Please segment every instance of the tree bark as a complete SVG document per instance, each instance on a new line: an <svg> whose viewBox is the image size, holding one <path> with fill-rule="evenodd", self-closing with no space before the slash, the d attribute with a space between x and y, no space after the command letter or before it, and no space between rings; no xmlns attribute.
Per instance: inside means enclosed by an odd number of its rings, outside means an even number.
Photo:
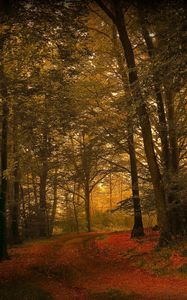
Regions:
<svg viewBox="0 0 187 300"><path fill-rule="evenodd" d="M117 34L116 29L117 28L113 27L113 35L114 51L118 64L119 70L119 74L121 75L124 91L128 98L127 103L128 114L127 119L127 138L129 154L131 171L131 184L132 196L134 212L134 223L133 228L131 234L132 239L133 237L144 236L144 232L142 218L141 206L140 204L139 189L138 174L136 156L134 141L134 131L132 121L131 110L130 108L132 104L130 91L126 86L126 82L128 82L128 79L126 73L124 69L122 57L117 49Z"/></svg>
<svg viewBox="0 0 187 300"><path fill-rule="evenodd" d="M129 80L131 91L136 108L137 114L138 114L141 128L145 152L148 164L154 190L157 212L158 222L160 230L160 242L159 242L161 246L167 244L171 239L170 225L169 223L166 204L165 193L163 184L159 168L154 150L153 140L150 121L146 106L146 104L142 95L137 73L134 55L131 43L129 39L126 27L123 10L123 6L121 1L117 2L113 0L114 14L110 11L108 15L112 19L116 26L118 31L120 40L123 48L127 66L129 74ZM95 1L100 5L101 1ZM106 6L104 11L107 12Z"/></svg>
<svg viewBox="0 0 187 300"><path fill-rule="evenodd" d="M39 215L40 215L39 229L39 233L41 237L46 237L48 234L47 214L46 194L47 176L48 171L46 162L44 162L42 166L42 168L40 178L40 198L39 207L40 211Z"/></svg>
<svg viewBox="0 0 187 300"><path fill-rule="evenodd" d="M153 82L157 107L158 118L159 122L159 128L158 128L161 141L162 153L162 157L161 157L163 164L164 168L164 172L167 173L169 169L170 163L170 155L168 138L168 134L167 123L165 114L164 103L159 82L159 79L153 67ZM143 5L139 4L138 7L139 18L142 29L142 34L146 44L148 54L152 62L155 57L155 51L151 36L150 36L146 26L145 23L145 18Z"/></svg>
<svg viewBox="0 0 187 300"><path fill-rule="evenodd" d="M144 232L142 218L141 207L140 205L139 188L138 180L137 167L136 157L134 143L133 131L132 126L130 127L128 131L128 146L130 159L131 173L131 178L132 194L134 213L134 223L131 235L132 238L140 236L144 236ZM131 128L131 132L130 130Z"/></svg>
<svg viewBox="0 0 187 300"><path fill-rule="evenodd" d="M7 179L4 173L7 169L7 150L8 128L8 119L9 115L8 100L8 95L6 82L6 78L4 73L3 62L3 50L5 39L6 38L2 37L0 39L0 87L2 99L2 129L1 152L1 179L0 202L0 260L3 260L8 258L7 247L7 240L6 217L6 210L7 188Z"/></svg>
<svg viewBox="0 0 187 300"><path fill-rule="evenodd" d="M75 200L76 198L75 192L76 188L76 184L74 182L74 192L72 201L73 205L73 209L75 222L76 228L76 232L79 233L79 223L77 209Z"/></svg>
<svg viewBox="0 0 187 300"><path fill-rule="evenodd" d="M153 81L157 106L158 115L159 123L159 132L161 141L162 151L163 171L163 176L165 187L168 210L168 213L170 220L172 234L175 235L183 233L183 220L180 202L179 196L178 173L178 167L179 163L178 156L178 151L176 135L176 128L174 118L174 111L173 98L170 89L165 89L166 100L167 114L167 120L166 118L164 106L164 101L159 81L159 78L155 71L153 65ZM146 26L145 21L144 9L140 4L138 9L140 22L142 27L142 32L144 39L146 43L148 53L151 60L153 62L155 55L155 49L153 43Z"/></svg>
<svg viewBox="0 0 187 300"><path fill-rule="evenodd" d="M14 198L12 208L12 212L11 229L11 235L13 244L20 244L21 242L19 230L19 204L20 196L19 198L20 191L19 187L18 170L18 166L16 166L14 172Z"/></svg>
<svg viewBox="0 0 187 300"><path fill-rule="evenodd" d="M50 235L54 234L53 233L55 219L57 206L57 189L58 185L57 174L57 170L55 170L54 178L53 189L53 200L52 209L50 221Z"/></svg>
<svg viewBox="0 0 187 300"><path fill-rule="evenodd" d="M22 242L21 241L19 231L19 220L20 200L20 192L19 167L19 161L18 148L18 144L17 125L18 127L17 120L17 111L16 104L14 104L13 107L13 125L12 132L13 138L12 136L13 142L13 150L12 152L14 160L14 169L13 176L14 174L13 188L12 211L11 230L11 235L12 241L14 244L18 244Z"/></svg>
<svg viewBox="0 0 187 300"><path fill-rule="evenodd" d="M90 198L89 183L87 182L85 182L85 211L86 215L87 231L90 232L91 232L91 225L90 210Z"/></svg>

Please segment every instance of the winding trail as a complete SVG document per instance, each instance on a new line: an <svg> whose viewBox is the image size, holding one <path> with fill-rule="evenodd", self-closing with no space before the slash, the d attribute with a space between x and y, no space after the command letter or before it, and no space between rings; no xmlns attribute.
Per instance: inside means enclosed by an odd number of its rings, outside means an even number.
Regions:
<svg viewBox="0 0 187 300"><path fill-rule="evenodd" d="M94 300L94 293L102 292L113 289L119 290L132 296L125 299L155 300L187 300L187 277L165 276L158 276L131 263L130 256L126 255L130 249L132 249L135 242L130 240L128 234L122 234L84 233L79 235L73 234L64 235L41 243L27 244L19 248L15 248L11 250L12 260L0 264L0 280L13 280L18 278L28 280L28 279L49 292L55 300ZM150 243L145 243L144 249L149 252ZM133 259L137 261L140 257L137 254ZM117 298L101 298L106 300L111 299L118 300ZM140 246L139 251L142 251Z"/></svg>

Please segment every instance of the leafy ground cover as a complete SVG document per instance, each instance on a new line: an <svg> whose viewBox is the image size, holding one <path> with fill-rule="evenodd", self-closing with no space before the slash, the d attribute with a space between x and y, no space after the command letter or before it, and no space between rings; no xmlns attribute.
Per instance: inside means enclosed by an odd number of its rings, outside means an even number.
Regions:
<svg viewBox="0 0 187 300"><path fill-rule="evenodd" d="M46 240L29 243L22 246L10 249L11 260L0 263L0 300L53 300L95 300L154 299L187 300L187 243L183 241L168 248L160 249L156 248L158 236L156 233L140 239L130 240L130 233L120 233L97 233L69 234L57 237L50 240Z"/></svg>

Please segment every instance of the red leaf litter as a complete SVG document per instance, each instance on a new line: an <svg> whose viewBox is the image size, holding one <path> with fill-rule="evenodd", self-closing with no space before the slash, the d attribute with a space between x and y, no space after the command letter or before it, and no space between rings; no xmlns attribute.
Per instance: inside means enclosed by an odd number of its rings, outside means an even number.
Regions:
<svg viewBox="0 0 187 300"><path fill-rule="evenodd" d="M22 279L31 281L49 292L55 300L89 300L100 299L94 297L95 293L109 292L113 289L132 296L126 299L178 300L187 300L187 275L176 271L187 262L186 257L181 255L179 249L165 251L157 253L155 249L157 242L158 236L147 236L143 238L134 240L130 239L130 233L94 233L86 234L79 234L66 235L44 242L38 242L27 244L18 248L13 248L10 250L11 260L0 263L0 283L9 282L16 280ZM167 275L160 275L152 271L158 268L163 268L163 266L172 269ZM119 300L110 296L101 299L109 299Z"/></svg>

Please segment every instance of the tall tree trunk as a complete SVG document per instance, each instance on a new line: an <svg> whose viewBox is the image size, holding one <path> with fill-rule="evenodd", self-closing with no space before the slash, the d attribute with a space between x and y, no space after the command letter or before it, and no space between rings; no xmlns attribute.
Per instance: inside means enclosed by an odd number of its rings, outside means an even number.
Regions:
<svg viewBox="0 0 187 300"><path fill-rule="evenodd" d="M169 207L170 221L172 225L172 230L174 235L182 234L186 234L187 230L187 217L185 213L185 208L184 208L179 195L180 194L180 190L178 174L179 170L179 157L177 141L176 126L175 120L174 103L173 97L172 93L170 89L165 87L166 102L167 112L167 116L169 132L169 140L171 156L170 171L170 181L168 185L168 203Z"/></svg>
<svg viewBox="0 0 187 300"><path fill-rule="evenodd" d="M85 211L86 215L87 231L90 232L91 232L91 224L90 209L90 197L89 184L87 181L85 184Z"/></svg>
<svg viewBox="0 0 187 300"><path fill-rule="evenodd" d="M14 172L14 187L13 196L14 196L12 208L11 231L12 242L15 244L17 244L21 243L20 235L19 230L19 211L20 199L19 195L20 195L18 172L18 166L16 166Z"/></svg>
<svg viewBox="0 0 187 300"><path fill-rule="evenodd" d="M53 186L53 200L52 209L50 221L50 235L54 234L53 233L55 219L57 206L57 190L58 186L57 173L57 169L55 169L54 179Z"/></svg>
<svg viewBox="0 0 187 300"><path fill-rule="evenodd" d="M32 169L31 170L31 174L32 172L31 177L32 181L33 193L35 205L35 211L37 216L39 214L38 209L38 196L37 185L35 179L36 181L36 176L34 176L34 173Z"/></svg>
<svg viewBox="0 0 187 300"><path fill-rule="evenodd" d="M112 175L110 172L109 179L109 199L110 207L110 211L112 211L113 204L112 201Z"/></svg>
<svg viewBox="0 0 187 300"><path fill-rule="evenodd" d="M156 203L158 222L160 230L160 242L159 242L161 246L167 244L171 239L170 225L169 223L166 204L165 193L163 184L159 168L154 150L152 133L151 130L151 126L148 113L147 111L146 104L142 95L137 73L134 55L131 43L129 39L126 27L123 10L123 1L113 1L114 13L107 8L101 0L95 0L100 6L108 15L112 19L116 26L118 31L120 40L122 44L129 74L129 80L131 91L136 108L140 123L142 134L145 152L153 184Z"/></svg>
<svg viewBox="0 0 187 300"><path fill-rule="evenodd" d="M5 38L0 37L0 89L2 100L2 129L1 152L1 179L0 202L0 260L3 260L8 258L7 248L6 215L6 209L7 189L7 179L4 173L7 169L7 149L8 127L8 119L9 115L8 100L8 96L6 82L3 65L3 45L4 47Z"/></svg>
<svg viewBox="0 0 187 300"><path fill-rule="evenodd" d="M179 158L177 141L176 126L175 120L174 103L172 93L170 89L165 87L166 102L167 112L167 116L169 132L169 140L171 155L171 165L170 165L172 173L174 173L178 174L179 164Z"/></svg>
<svg viewBox="0 0 187 300"><path fill-rule="evenodd" d="M14 103L13 110L13 131L12 129L13 138L12 136L13 142L13 148L14 168L14 177L13 188L12 211L11 230L11 234L12 242L15 244L19 244L21 241L19 231L19 221L20 199L19 194L20 196L19 183L19 166L18 149L17 145L18 141L17 130L17 111L16 106Z"/></svg>
<svg viewBox="0 0 187 300"><path fill-rule="evenodd" d="M46 190L47 186L48 166L48 136L49 132L47 116L48 110L47 103L46 100L44 104L45 106L45 115L43 127L43 138L41 142L40 161L41 161L40 182L40 197L39 201L40 219L39 226L40 236L44 237L49 235L49 224L47 207Z"/></svg>
<svg viewBox="0 0 187 300"><path fill-rule="evenodd" d="M127 86L126 88L126 82L127 84L128 80L124 67L123 60L121 56L121 54L118 50L117 39L117 33L116 28L117 27L113 26L113 40L114 48L113 50L118 63L119 73L121 76L122 81L124 90L124 92L127 96L127 105L129 112L128 110L127 123L127 128L128 126L127 133L128 137L127 138L129 154L131 170L131 182L132 196L134 212L134 223L133 228L131 233L131 237L133 237L144 236L144 232L142 218L141 206L140 204L139 189L138 174L136 156L134 141L134 131L132 122L131 109L132 104L130 91Z"/></svg>
<svg viewBox="0 0 187 300"><path fill-rule="evenodd" d="M180 204L179 194L178 175L178 150L176 136L174 116L174 111L173 98L170 89L165 89L166 99L167 115L168 113L167 121L166 119L164 107L164 100L162 94L158 76L155 71L153 66L153 81L157 106L158 115L159 123L159 132L161 141L164 171L163 176L165 187L169 218L170 218L171 230L174 235L178 234L183 232L183 219ZM144 39L146 43L148 53L151 60L153 61L155 57L155 49L153 44L152 39L147 29L146 24L144 11L144 7L140 4L138 9L140 22L142 27L142 32Z"/></svg>
<svg viewBox="0 0 187 300"><path fill-rule="evenodd" d="M74 182L74 192L72 201L73 205L73 209L75 222L76 228L76 232L79 233L79 225L78 216L76 204L75 200L76 198L75 192L76 190L76 185Z"/></svg>
<svg viewBox="0 0 187 300"><path fill-rule="evenodd" d="M131 126L128 131L128 146L130 159L131 173L131 177L132 195L134 211L134 223L133 228L131 233L131 237L133 237L144 236L144 232L142 218L141 208L140 204L139 189L138 179L137 168L136 156L135 152L134 141L132 123Z"/></svg>
<svg viewBox="0 0 187 300"><path fill-rule="evenodd" d="M76 231L78 234L80 230L79 231L79 226L78 215L76 205L74 201L73 199L73 208L75 221Z"/></svg>
<svg viewBox="0 0 187 300"><path fill-rule="evenodd" d="M161 141L162 153L162 160L164 168L164 173L168 173L169 168L170 164L170 155L168 139L168 133L166 117L165 115L164 102L162 95L158 76L155 71L153 66L153 82L157 106L157 110L159 123L159 133ZM142 34L145 41L147 48L147 52L152 62L155 57L155 51L151 36L150 35L148 31L145 23L145 19L144 10L143 6L139 3L138 8L139 18L142 29Z"/></svg>
<svg viewBox="0 0 187 300"><path fill-rule="evenodd" d="M47 214L46 194L47 176L48 171L46 162L43 162L40 178L40 198L39 207L40 211L39 215L40 215L39 229L39 233L41 237L46 237L48 234Z"/></svg>
<svg viewBox="0 0 187 300"><path fill-rule="evenodd" d="M20 184L20 195L21 205L22 221L22 234L24 238L28 238L29 237L28 232L29 228L28 227L28 223L26 211L25 202L24 191L22 186Z"/></svg>

